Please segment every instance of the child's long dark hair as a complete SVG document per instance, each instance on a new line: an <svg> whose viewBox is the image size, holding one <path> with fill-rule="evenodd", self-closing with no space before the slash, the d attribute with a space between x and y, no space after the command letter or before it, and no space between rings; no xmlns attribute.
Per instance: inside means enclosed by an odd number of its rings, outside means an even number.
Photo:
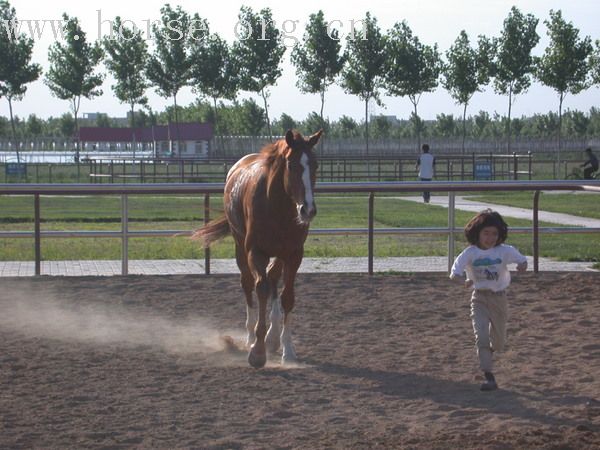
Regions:
<svg viewBox="0 0 600 450"><path fill-rule="evenodd" d="M505 241L508 234L508 227L500 214L490 209L485 210L480 212L467 223L464 230L467 241L473 245L477 245L479 238L479 233L483 228L492 226L498 228L498 237L497 246Z"/></svg>

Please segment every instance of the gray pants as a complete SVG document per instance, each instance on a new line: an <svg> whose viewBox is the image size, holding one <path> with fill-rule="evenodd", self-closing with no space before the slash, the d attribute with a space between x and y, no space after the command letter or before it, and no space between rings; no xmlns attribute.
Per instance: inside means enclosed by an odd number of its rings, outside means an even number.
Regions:
<svg viewBox="0 0 600 450"><path fill-rule="evenodd" d="M492 358L492 352L504 350L506 338L506 327L508 314L507 307L507 300L505 290L497 293L489 290L473 290L471 301L471 316L476 342L477 352L479 359L481 371L492 372L493 367Z"/></svg>

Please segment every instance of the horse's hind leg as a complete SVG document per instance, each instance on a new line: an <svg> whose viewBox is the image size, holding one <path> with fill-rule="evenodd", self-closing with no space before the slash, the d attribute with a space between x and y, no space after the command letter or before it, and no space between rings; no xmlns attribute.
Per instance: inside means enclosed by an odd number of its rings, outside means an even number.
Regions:
<svg viewBox="0 0 600 450"><path fill-rule="evenodd" d="M247 311L246 326L247 331L246 346L249 347L255 340L255 328L257 320L257 309L253 303L254 278L248 264L246 253L241 246L236 245L236 261L241 274L241 286L245 296L246 302L246 313Z"/></svg>
<svg viewBox="0 0 600 450"><path fill-rule="evenodd" d="M252 367L259 368L264 366L266 362L266 357L265 338L267 329L266 324L266 309L270 288L266 272L266 268L269 261L269 257L259 251L251 250L248 257L248 262L255 280L255 288L258 299L258 320L256 324L255 331L256 338L254 343L251 348L248 358L249 363Z"/></svg>
<svg viewBox="0 0 600 450"><path fill-rule="evenodd" d="M268 267L267 274L270 286L271 302L270 324L266 337L266 346L268 351L272 353L276 352L280 345L281 322L283 315L281 307L281 304L278 293L278 285L283 267L283 262L280 258L275 258Z"/></svg>

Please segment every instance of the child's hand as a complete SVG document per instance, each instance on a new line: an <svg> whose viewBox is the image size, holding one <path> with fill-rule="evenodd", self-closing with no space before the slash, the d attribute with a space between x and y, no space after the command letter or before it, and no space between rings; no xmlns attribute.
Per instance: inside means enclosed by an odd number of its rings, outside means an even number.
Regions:
<svg viewBox="0 0 600 450"><path fill-rule="evenodd" d="M528 264L527 266L527 262L522 262L524 263L517 264L517 271L522 273L526 271Z"/></svg>

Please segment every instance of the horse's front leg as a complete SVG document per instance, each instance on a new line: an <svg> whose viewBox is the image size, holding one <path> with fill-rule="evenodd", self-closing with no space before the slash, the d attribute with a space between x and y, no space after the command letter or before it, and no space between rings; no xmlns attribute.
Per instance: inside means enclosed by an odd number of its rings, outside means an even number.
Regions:
<svg viewBox="0 0 600 450"><path fill-rule="evenodd" d="M269 352L274 353L279 349L280 344L281 322L283 315L281 307L281 304L278 293L278 285L283 267L283 262L280 258L275 258L270 265L267 271L268 281L269 279L271 301L270 324L266 337L266 347Z"/></svg>
<svg viewBox="0 0 600 450"><path fill-rule="evenodd" d="M295 301L294 285L297 272L300 266L304 252L300 251L299 253L294 255L285 262L283 276L284 280L284 284L281 296L281 301L284 312L284 322L281 337L281 344L283 349L282 356L282 364L297 362L297 358L292 339L292 318L291 313L293 309Z"/></svg>
<svg viewBox="0 0 600 450"><path fill-rule="evenodd" d="M241 284L246 300L246 328L247 332L246 347L250 347L255 340L255 328L257 320L257 313L255 305L253 303L253 293L255 286L254 277L249 266L247 256L243 247L243 246L236 243L236 256L237 264L240 270L241 276Z"/></svg>
<svg viewBox="0 0 600 450"><path fill-rule="evenodd" d="M270 287L266 272L266 268L269 261L269 257L256 250L251 250L248 258L251 270L254 276L255 282L255 288L258 299L258 318L255 329L255 340L251 347L248 358L249 363L252 367L259 368L263 367L266 363L266 359L265 338L267 329L266 322L266 310Z"/></svg>

